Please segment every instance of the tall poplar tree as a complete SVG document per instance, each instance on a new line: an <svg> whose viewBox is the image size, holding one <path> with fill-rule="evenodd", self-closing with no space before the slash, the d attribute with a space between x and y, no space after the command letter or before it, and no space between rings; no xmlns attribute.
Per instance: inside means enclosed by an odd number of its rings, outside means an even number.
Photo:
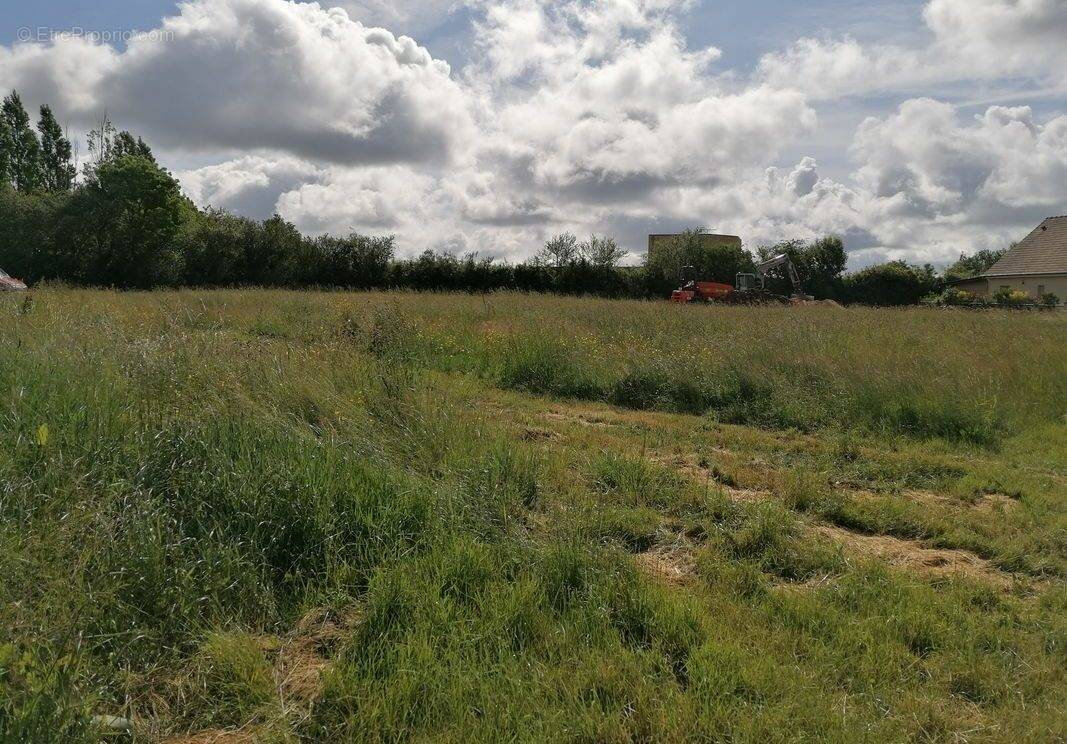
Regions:
<svg viewBox="0 0 1067 744"><path fill-rule="evenodd" d="M22 192L32 192L41 186L40 144L18 93L14 91L3 100L0 115L4 120L7 132L7 167L9 179L16 189Z"/></svg>
<svg viewBox="0 0 1067 744"><path fill-rule="evenodd" d="M40 164L42 187L49 191L57 192L68 191L72 188L76 170L73 160L72 143L67 139L49 106L45 105L40 108L40 117L37 127L40 137Z"/></svg>

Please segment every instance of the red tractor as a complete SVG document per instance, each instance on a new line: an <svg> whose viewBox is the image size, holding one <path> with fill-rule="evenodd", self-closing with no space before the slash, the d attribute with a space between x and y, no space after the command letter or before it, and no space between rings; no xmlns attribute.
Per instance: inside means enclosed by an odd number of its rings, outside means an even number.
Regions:
<svg viewBox="0 0 1067 744"><path fill-rule="evenodd" d="M759 304L771 302L789 303L793 301L812 300L812 296L804 294L802 284L796 269L788 255L782 254L757 265L755 274L745 273L737 273L734 285L715 282L697 281L695 267L690 266L684 267L681 287L672 292L671 301L678 303L705 302L718 302L734 304ZM788 297L769 292L765 286L767 273L779 267L783 268L793 287L793 294Z"/></svg>

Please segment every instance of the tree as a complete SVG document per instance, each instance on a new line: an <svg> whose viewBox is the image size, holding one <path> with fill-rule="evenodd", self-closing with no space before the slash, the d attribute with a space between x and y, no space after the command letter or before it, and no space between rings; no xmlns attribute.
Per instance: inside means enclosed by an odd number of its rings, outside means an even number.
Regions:
<svg viewBox="0 0 1067 744"><path fill-rule="evenodd" d="M985 273L1006 254L1007 249L993 250L983 249L969 256L962 253L957 261L945 270L945 279L951 281L979 276Z"/></svg>
<svg viewBox="0 0 1067 744"><path fill-rule="evenodd" d="M764 260L782 254L788 255L796 268L806 292L820 299L837 298L841 293L841 276L847 264L847 255L842 239L836 236L827 236L813 241L793 240L759 248L759 255ZM786 276L771 279L772 289L781 294L788 294L792 292L792 288Z"/></svg>
<svg viewBox="0 0 1067 744"><path fill-rule="evenodd" d="M242 281L264 285L290 285L306 281L313 268L311 242L306 240L292 223L275 214L252 230L246 241L242 275Z"/></svg>
<svg viewBox="0 0 1067 744"><path fill-rule="evenodd" d="M10 159L12 146L11 134L5 118L0 114L0 189L10 186L11 181Z"/></svg>
<svg viewBox="0 0 1067 744"><path fill-rule="evenodd" d="M75 279L89 283L139 288L145 288L176 283L182 275L178 236L183 225L193 216L195 209L182 195L177 181L167 172L145 158L128 156L98 165L92 181L76 191L64 215L60 244L71 253L70 262L77 267Z"/></svg>
<svg viewBox="0 0 1067 744"><path fill-rule="evenodd" d="M572 264L579 259L580 255L577 237L570 233L563 233L555 236L547 242L537 257L538 262L558 268L563 268Z"/></svg>
<svg viewBox="0 0 1067 744"><path fill-rule="evenodd" d="M647 256L645 266L649 292L656 296L661 296L678 285L683 267L690 266L694 267L697 277L703 280L734 284L737 273L751 273L754 267L752 256L744 247L733 242L718 242L701 229L691 229L661 244L656 251Z"/></svg>
<svg viewBox="0 0 1067 744"><path fill-rule="evenodd" d="M240 284L242 279L240 272L245 253L246 240L256 229L256 223L252 220L227 213L217 209L209 209L204 212L195 214L182 227L177 239L183 259L184 283L195 286L221 286Z"/></svg>
<svg viewBox="0 0 1067 744"><path fill-rule="evenodd" d="M35 282L42 278L56 277L61 273L53 258L56 215L69 197L69 193L20 193L6 183L0 183L0 266L12 274L29 282Z"/></svg>
<svg viewBox="0 0 1067 744"><path fill-rule="evenodd" d="M366 288L385 286L394 252L394 237L368 237L353 233L345 238L322 236L314 241L315 258L309 262L308 277L311 281L325 285ZM434 258L432 252L428 251L422 256Z"/></svg>
<svg viewBox="0 0 1067 744"><path fill-rule="evenodd" d="M914 266L902 261L895 261L871 267L844 277L844 294L847 301L862 304L882 306L916 305L921 299L937 289L938 281L933 267L928 264L922 267Z"/></svg>
<svg viewBox="0 0 1067 744"><path fill-rule="evenodd" d="M90 158L85 167L85 176L87 181L92 181L95 177L97 169L106 163L113 162L128 156L140 157L154 164L156 161L150 148L140 137L135 138L128 130L118 131L110 119L109 115L105 112L94 129L87 134L87 141Z"/></svg>
<svg viewBox="0 0 1067 744"><path fill-rule="evenodd" d="M579 247L580 254L591 264L599 270L607 270L614 269L626 254L625 250L619 247L614 238L606 236L602 237L592 234L588 240L581 243Z"/></svg>
<svg viewBox="0 0 1067 744"><path fill-rule="evenodd" d="M83 168L85 180L89 185L95 181L97 169L105 163L111 160L114 140L117 134L116 129L105 111L97 123L97 127L89 131L86 138L89 157Z"/></svg>
<svg viewBox="0 0 1067 744"><path fill-rule="evenodd" d="M37 127L40 134L41 156L41 181L43 189L54 192L65 192L72 188L76 171L72 158L73 154L71 143L65 136L49 106L45 105L40 108L40 117Z"/></svg>
<svg viewBox="0 0 1067 744"><path fill-rule="evenodd" d="M135 156L140 157L155 163L156 161L150 147L139 137L135 138L129 131L123 130L114 139L111 155L111 159L117 159L128 156Z"/></svg>
<svg viewBox="0 0 1067 744"><path fill-rule="evenodd" d="M26 193L36 190L41 184L40 144L32 127L27 113L17 92L13 91L3 101L0 114L4 121L4 148L6 152L6 167L8 178L17 190Z"/></svg>

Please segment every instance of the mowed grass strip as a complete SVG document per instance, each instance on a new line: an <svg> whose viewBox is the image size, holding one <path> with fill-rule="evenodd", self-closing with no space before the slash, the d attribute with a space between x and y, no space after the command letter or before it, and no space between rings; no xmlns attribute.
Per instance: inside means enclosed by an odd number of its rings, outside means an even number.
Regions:
<svg viewBox="0 0 1067 744"><path fill-rule="evenodd" d="M113 717L131 721L138 740L171 741L198 734L258 741L565 740L1054 741L1065 736L1067 593L1063 590L1067 316L828 309L678 308L663 304L538 297L240 291L119 293L56 289L35 292L33 303L0 303L0 740L77 742L122 737ZM914 572L823 538L818 524L984 556L1009 580Z"/></svg>

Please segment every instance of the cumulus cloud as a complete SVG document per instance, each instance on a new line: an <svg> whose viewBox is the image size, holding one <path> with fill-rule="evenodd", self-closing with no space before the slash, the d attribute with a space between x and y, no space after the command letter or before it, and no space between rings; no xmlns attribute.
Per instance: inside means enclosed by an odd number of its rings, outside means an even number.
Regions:
<svg viewBox="0 0 1067 744"><path fill-rule="evenodd" d="M311 232L327 232L343 234L351 232L393 232L398 228L427 223L429 215L434 212L434 178L407 167L381 167L356 169L334 169L326 175L322 182L303 185L282 195L278 203L279 211Z"/></svg>
<svg viewBox="0 0 1067 744"><path fill-rule="evenodd" d="M450 76L450 68L409 38L353 22L344 10L279 0L194 0L179 6L180 14L165 19L159 35L133 39L124 52L89 42L22 45L5 54L3 82L26 92L31 100L47 100L85 121L106 108L115 119L136 128L161 146L177 149L272 149L319 161L353 163L447 161L458 141L471 134L467 95ZM82 66L70 82L64 82L65 71Z"/></svg>
<svg viewBox="0 0 1067 744"><path fill-rule="evenodd" d="M912 89L934 83L1002 79L1014 76L1030 77L1053 84L1067 84L1067 4L1060 0L932 0L923 8L923 18L931 37L927 43L908 46L885 44L863 44L852 38L801 38L785 51L766 54L759 63L760 78L777 87L802 90L813 97L827 99L843 95L866 95L887 91Z"/></svg>
<svg viewBox="0 0 1067 744"><path fill-rule="evenodd" d="M59 36L52 44L18 44L10 48L0 45L0 90L19 89L26 101L48 103L71 115L82 115L81 123L92 122L85 114L97 111L101 103L97 93L101 81L116 71L120 62L120 55L112 47L75 36Z"/></svg>
<svg viewBox="0 0 1067 744"><path fill-rule="evenodd" d="M951 105L928 99L906 101L894 115L881 119L869 119L860 126L853 147L854 157L863 164L857 172L857 180L886 214L923 219L988 222L984 214L1000 219L1010 212L1029 218L1060 208L1067 193L1067 116L1060 116L1039 124L1029 107L993 107L965 123Z"/></svg>
<svg viewBox="0 0 1067 744"><path fill-rule="evenodd" d="M175 173L186 195L199 205L220 208L258 219L268 217L276 211L279 196L304 184L323 178L323 171L312 164L294 157L282 155L270 156L250 155L221 163Z"/></svg>
<svg viewBox="0 0 1067 744"><path fill-rule="evenodd" d="M577 202L589 205L632 204L654 198L656 192L679 183L716 184L774 154L777 148L815 127L815 115L798 93L761 87L734 91L714 68L722 53L716 48L689 49L671 14L686 4L664 0L617 0L599 3L514 0L491 5L475 30L482 56L467 72L467 81L489 102L486 124L491 135L489 146L476 154L481 167L502 174L493 181L503 201L516 206L515 219L540 219L544 203ZM498 219L507 219L502 210L481 205Z"/></svg>
<svg viewBox="0 0 1067 744"><path fill-rule="evenodd" d="M815 109L821 99L909 90L945 82L1021 75L1052 82L1063 79L1067 8L1061 0L930 0L923 13L928 39L911 45L862 43L850 38L801 39L779 53L765 56L750 76L731 69L719 48L691 44L680 25L691 0L422 0L344 0L346 10L284 0L190 0L162 24L163 39L134 39L124 51L76 38L0 48L0 87L19 88L29 103L51 102L67 120L88 125L106 108L118 123L143 135L161 152L211 163L176 174L193 200L260 218L277 211L310 233L395 233L404 254L434 248L517 259L528 256L553 232L615 232L626 247L639 252L646 233L697 226L743 235L750 245L837 232L865 260L890 257L943 261L966 249L1004 246L1047 212L1062 212L1067 191L1067 118L997 105L972 118L946 102L920 97L864 122L838 144L853 162L829 179L802 147L820 131ZM412 39L375 26L434 24L461 4L473 17L469 64L455 72Z"/></svg>
<svg viewBox="0 0 1067 744"><path fill-rule="evenodd" d="M1067 81L1067 4L1060 0L931 0L924 10L924 17L944 51L957 56L991 75L1028 73L1047 74Z"/></svg>

